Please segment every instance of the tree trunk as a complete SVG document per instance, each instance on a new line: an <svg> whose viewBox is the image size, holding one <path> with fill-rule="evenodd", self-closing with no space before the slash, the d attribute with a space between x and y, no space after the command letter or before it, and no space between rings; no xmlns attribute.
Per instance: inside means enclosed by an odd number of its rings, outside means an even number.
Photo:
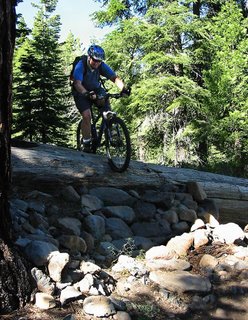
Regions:
<svg viewBox="0 0 248 320"><path fill-rule="evenodd" d="M0 89L0 178L0 267L0 314L6 313L23 306L26 302L30 293L29 276L25 264L25 260L22 259L19 254L12 246L11 221L9 209L8 198L10 186L11 173L10 140L11 117L12 61L14 48L16 15L15 12L16 0L0 0Z"/></svg>

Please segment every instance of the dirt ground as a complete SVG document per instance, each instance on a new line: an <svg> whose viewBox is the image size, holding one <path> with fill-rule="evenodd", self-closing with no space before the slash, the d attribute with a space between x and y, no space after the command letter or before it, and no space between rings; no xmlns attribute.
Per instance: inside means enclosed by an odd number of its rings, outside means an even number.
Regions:
<svg viewBox="0 0 248 320"><path fill-rule="evenodd" d="M177 320L181 319L188 320L218 320L222 319L237 320L248 320L248 286L241 285L235 274L229 276L228 281L220 282L212 282L213 288L210 297L213 297L213 303L202 310L197 310L197 306L192 310L189 306L195 298L190 294L183 294L179 295L161 291L160 288L152 283L135 285L128 291L114 292L113 296L119 298L127 303L127 311L133 320L162 320L173 319ZM106 320L115 318L95 318L83 312L82 302L75 301L62 308L58 307L48 310L41 310L37 308L32 304L28 304L22 309L7 315L0 316L0 320L61 320L68 315L73 315L75 320L94 320L98 319ZM118 281L125 282L125 277L122 276ZM194 272L197 272L197 268L194 269ZM191 261L195 260L191 256Z"/></svg>

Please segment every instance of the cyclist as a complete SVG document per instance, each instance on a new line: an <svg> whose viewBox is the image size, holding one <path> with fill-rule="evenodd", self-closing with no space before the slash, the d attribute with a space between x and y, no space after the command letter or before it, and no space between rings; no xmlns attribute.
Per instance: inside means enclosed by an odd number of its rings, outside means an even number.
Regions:
<svg viewBox="0 0 248 320"><path fill-rule="evenodd" d="M82 124L81 128L83 137L82 142L84 152L91 152L91 107L94 102L98 107L102 107L104 111L110 111L110 105L108 100L104 99L106 92L99 81L100 75L115 83L123 95L129 95L129 90L125 87L124 83L108 65L103 61L105 58L105 52L99 45L91 45L87 52L87 62L85 65L82 58L76 65L73 74L73 94L76 106L82 117Z"/></svg>

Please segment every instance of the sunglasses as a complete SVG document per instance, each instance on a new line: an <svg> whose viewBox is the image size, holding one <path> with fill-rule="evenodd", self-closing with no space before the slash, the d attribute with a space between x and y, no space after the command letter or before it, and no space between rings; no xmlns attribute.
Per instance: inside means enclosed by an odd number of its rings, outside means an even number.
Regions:
<svg viewBox="0 0 248 320"><path fill-rule="evenodd" d="M94 59L92 56L91 58L94 63L101 63L103 61L95 59Z"/></svg>

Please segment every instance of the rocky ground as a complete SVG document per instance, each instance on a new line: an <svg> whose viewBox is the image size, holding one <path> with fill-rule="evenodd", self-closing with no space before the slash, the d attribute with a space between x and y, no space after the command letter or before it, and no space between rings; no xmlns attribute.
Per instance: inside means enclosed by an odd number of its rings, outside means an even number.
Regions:
<svg viewBox="0 0 248 320"><path fill-rule="evenodd" d="M243 320L247 319L248 301L248 243L246 229L232 223L222 224L217 221L218 211L203 209L203 199L195 201L197 197L205 197L202 188L194 189L193 196L187 191L186 186L170 184L162 190L132 190L126 191L114 188L100 188L84 189L82 193L70 186L53 195L35 190L30 191L15 186L12 197L12 215L16 231L20 234L16 241L31 262L33 275L36 282L31 302L22 309L11 314L1 315L0 319L25 320L49 320L110 319L125 320L132 319L143 320L154 319L158 320L173 319L226 319ZM55 264L41 254L37 254L39 247L35 246L35 253L31 253L35 241L43 241L57 247L60 257ZM71 293L62 296L63 289L58 287L64 282L69 286L73 283L82 295ZM88 274L92 277L92 286L82 289L78 283ZM122 224L107 228L108 222L115 217L127 225L123 228ZM130 231L135 242L127 242L120 247L119 238L130 239ZM73 277L70 271L83 270L79 277ZM166 238L154 237L154 229L156 234L164 232ZM42 302L38 302L38 293L45 295ZM87 297L96 300L89 301L88 308L85 303ZM74 237L82 238L84 242L77 242ZM100 234L102 218L105 226ZM73 218L79 220L66 220L66 228L63 219ZM103 285L101 290L96 285L97 281ZM115 252L109 249L112 243L115 247ZM82 260L90 264L82 267ZM161 220L166 222L161 230ZM147 223L151 226L150 230L145 228ZM62 254L67 254L68 260L63 258ZM70 270L65 267L71 262ZM80 233L76 232L80 225ZM107 241L107 251L104 245ZM161 196L165 199L163 203ZM146 230L143 234L142 228Z"/></svg>
<svg viewBox="0 0 248 320"><path fill-rule="evenodd" d="M13 188L11 196L11 213L16 239L16 244L30 263L30 274L34 283L30 303L23 308L10 314L2 312L0 319L23 320L153 320L182 319L195 320L224 319L247 320L248 300L248 261L247 216L246 207L242 207L242 219L232 220L222 220L218 207L213 199L222 177L223 191L226 187L230 195L233 191L232 182L242 192L242 198L246 199L248 180L233 179L216 175L207 177L211 184L199 184L203 173L194 171L188 180L188 171L181 170L179 178L176 170L156 168L151 169L146 164L133 163L128 173L116 175L110 172L106 162L96 156L83 157L74 151L44 146L28 150L16 148L13 159ZM211 190L214 181L217 189Z"/></svg>

